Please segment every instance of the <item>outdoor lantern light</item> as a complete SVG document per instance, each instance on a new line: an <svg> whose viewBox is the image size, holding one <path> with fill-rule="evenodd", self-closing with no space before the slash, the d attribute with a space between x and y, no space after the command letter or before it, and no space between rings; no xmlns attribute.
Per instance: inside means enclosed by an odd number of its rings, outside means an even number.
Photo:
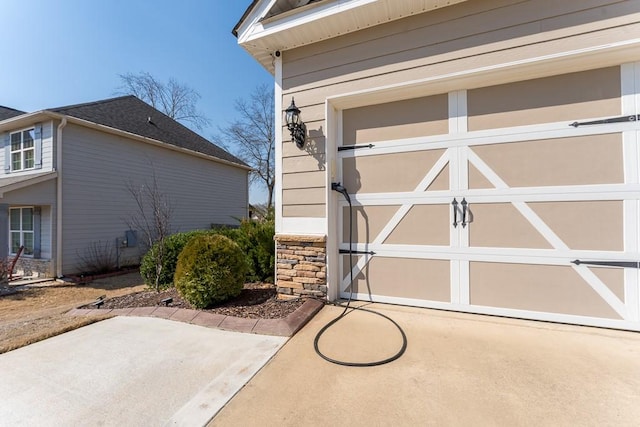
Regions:
<svg viewBox="0 0 640 427"><path fill-rule="evenodd" d="M306 138L306 126L300 118L300 110L296 106L292 96L292 101L290 106L285 110L286 114L286 122L288 130L290 131L292 140L293 140L298 148L303 148Z"/></svg>

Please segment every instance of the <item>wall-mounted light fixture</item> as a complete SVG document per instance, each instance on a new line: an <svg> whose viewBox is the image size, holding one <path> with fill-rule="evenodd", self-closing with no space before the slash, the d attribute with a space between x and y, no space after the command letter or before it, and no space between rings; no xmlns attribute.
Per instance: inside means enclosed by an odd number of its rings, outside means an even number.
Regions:
<svg viewBox="0 0 640 427"><path fill-rule="evenodd" d="M292 96L292 101L290 106L285 110L287 116L285 117L288 130L290 131L292 140L293 140L298 148L303 148L306 138L306 126L304 122L300 119L300 110L296 106Z"/></svg>

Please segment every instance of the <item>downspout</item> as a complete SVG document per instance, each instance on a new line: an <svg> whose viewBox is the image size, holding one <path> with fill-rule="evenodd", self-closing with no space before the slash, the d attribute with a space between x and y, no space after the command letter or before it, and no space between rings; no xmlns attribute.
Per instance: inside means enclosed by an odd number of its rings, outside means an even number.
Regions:
<svg viewBox="0 0 640 427"><path fill-rule="evenodd" d="M59 278L63 276L62 271L62 263L63 259L62 252L62 215L63 211L62 194L62 133L63 129L67 124L67 118L65 115L57 128L56 153L57 186L56 205L56 277Z"/></svg>

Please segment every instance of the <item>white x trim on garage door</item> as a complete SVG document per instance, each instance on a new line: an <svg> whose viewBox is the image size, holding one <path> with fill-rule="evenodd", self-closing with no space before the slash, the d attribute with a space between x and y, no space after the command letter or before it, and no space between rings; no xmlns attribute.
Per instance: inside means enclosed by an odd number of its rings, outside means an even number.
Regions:
<svg viewBox="0 0 640 427"><path fill-rule="evenodd" d="M352 148L338 152L338 172L351 194L354 206L354 251L363 252L354 257L355 296L360 299L489 314L640 330L639 312L638 269L615 266L640 261L638 229L640 192L639 165L640 126L637 121L571 125L612 118L636 116L640 111L640 64L628 64L615 68L620 75L619 114L584 116L580 105L576 107L574 119L485 129L467 129L472 120L468 105L483 94L458 91L448 93L448 132L429 136L380 140L360 146L345 135L342 146ZM339 250L349 250L346 202L341 202L338 229L342 230ZM341 296L347 296L350 279L347 256L341 257ZM343 114L345 125L353 115ZM591 265L590 261L607 265Z"/></svg>

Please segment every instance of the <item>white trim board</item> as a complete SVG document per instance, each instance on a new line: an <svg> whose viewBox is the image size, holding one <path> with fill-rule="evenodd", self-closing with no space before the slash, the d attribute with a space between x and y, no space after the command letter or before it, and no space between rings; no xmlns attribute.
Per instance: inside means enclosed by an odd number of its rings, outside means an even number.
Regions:
<svg viewBox="0 0 640 427"><path fill-rule="evenodd" d="M354 293L351 299L358 300L418 307L475 314L479 314L504 317L516 318L524 320L534 320L550 322L571 324L628 330L633 331L640 331L640 323L633 321L621 319L620 320L594 317L572 315L542 312L501 308L462 304L457 304L449 302L445 302L395 297L364 293ZM341 292L339 297L345 299L350 296L349 292Z"/></svg>
<svg viewBox="0 0 640 427"><path fill-rule="evenodd" d="M347 158L430 150L443 149L461 146L471 147L478 145L499 144L519 142L610 134L640 131L640 121L607 124L594 126L584 126L576 128L570 126L568 121L553 123L506 128L422 137L372 142L373 147L365 150L350 150L338 152L338 158ZM600 120L608 118L609 116L580 119L582 121Z"/></svg>
<svg viewBox="0 0 640 427"><path fill-rule="evenodd" d="M276 177L274 189L273 199L275 203L275 227L276 233L284 233L282 218L282 198L283 152L282 144L283 144L282 92L282 56L274 57L275 73L274 98L275 118L275 177Z"/></svg>
<svg viewBox="0 0 640 427"><path fill-rule="evenodd" d="M282 230L277 232L277 234L311 235L317 235L326 236L327 224L326 218L313 218L291 217L283 217L281 222L282 224Z"/></svg>

